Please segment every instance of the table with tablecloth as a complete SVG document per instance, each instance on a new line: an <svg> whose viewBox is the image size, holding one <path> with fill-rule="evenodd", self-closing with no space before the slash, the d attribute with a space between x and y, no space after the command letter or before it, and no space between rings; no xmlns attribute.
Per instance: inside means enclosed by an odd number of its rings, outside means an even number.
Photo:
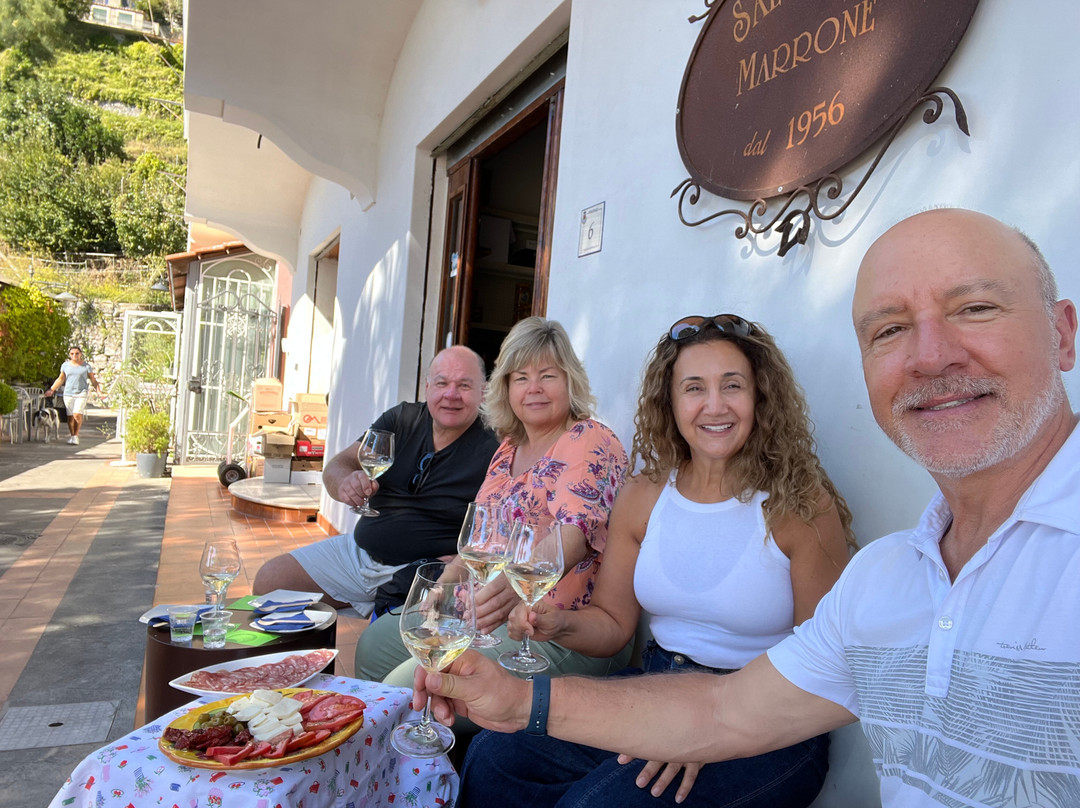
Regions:
<svg viewBox="0 0 1080 808"><path fill-rule="evenodd" d="M446 756L424 761L403 756L391 747L389 736L396 723L415 716L410 705L411 691L356 679L320 674L303 686L321 690L330 690L358 697L367 704L364 727L342 745L319 756L284 766L252 770L214 770L190 767L172 761L161 752L157 742L167 724L191 709L196 709L212 699L201 700L178 709L93 752L84 759L50 803L50 808L123 808L149 806L168 808L320 808L372 808L379 806L454 806L458 791L458 777Z"/></svg>

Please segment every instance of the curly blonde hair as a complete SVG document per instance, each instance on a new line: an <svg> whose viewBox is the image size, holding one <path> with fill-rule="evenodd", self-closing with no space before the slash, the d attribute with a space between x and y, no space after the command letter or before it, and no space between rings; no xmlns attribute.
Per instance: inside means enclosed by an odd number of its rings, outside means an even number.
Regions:
<svg viewBox="0 0 1080 808"><path fill-rule="evenodd" d="M692 337L676 341L666 334L658 343L645 366L634 424L636 429L631 450L632 464L642 463L641 473L654 482L660 482L690 459L690 447L678 430L674 416L672 396L673 367L681 351L691 345L717 341L731 341L747 358L753 371L755 388L754 426L744 445L729 462L726 477L733 482L739 501L747 502L757 490L769 494L762 506L768 532L790 515L809 524L832 504L836 507L849 545L858 548L851 528L852 516L848 506L824 470L816 454L811 421L802 389L795 379L793 370L771 336L759 324L750 323L750 334L744 337L724 332L709 323ZM827 494L830 502L822 506L822 491Z"/></svg>
<svg viewBox="0 0 1080 808"><path fill-rule="evenodd" d="M485 423L502 439L509 438L514 445L520 445L526 436L524 426L514 413L509 402L509 375L531 364L550 362L567 374L570 405L570 417L577 421L584 420L592 416L595 405L585 368L575 352L566 331L559 322L533 315L515 324L504 340L489 380L481 411Z"/></svg>

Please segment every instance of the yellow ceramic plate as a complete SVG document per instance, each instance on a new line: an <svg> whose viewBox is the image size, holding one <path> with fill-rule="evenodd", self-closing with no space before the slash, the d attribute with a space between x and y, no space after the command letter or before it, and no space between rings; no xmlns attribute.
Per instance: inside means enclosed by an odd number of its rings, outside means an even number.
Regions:
<svg viewBox="0 0 1080 808"><path fill-rule="evenodd" d="M323 754L342 744L363 727L366 718L362 716L335 732L318 744L296 750L279 758L248 758L230 766L213 759L201 757L197 751L175 749L172 743L159 738L159 746L165 755L173 761L190 767L221 770L233 770L271 768L303 760ZM168 727L184 730L192 729L199 716L204 713L224 708L245 695L226 698L206 705L200 705L170 723ZM327 693L333 695L344 695L331 691L317 691L307 688L286 688L275 691L285 696L303 692Z"/></svg>

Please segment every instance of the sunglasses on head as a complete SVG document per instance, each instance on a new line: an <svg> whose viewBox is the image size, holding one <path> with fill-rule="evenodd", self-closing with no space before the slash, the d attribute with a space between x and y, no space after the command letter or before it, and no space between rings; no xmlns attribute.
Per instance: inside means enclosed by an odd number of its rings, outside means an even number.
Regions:
<svg viewBox="0 0 1080 808"><path fill-rule="evenodd" d="M749 337L753 332L752 325L739 316L731 314L721 314L710 317L692 316L681 319L671 326L668 333L671 339L677 342L692 338L705 328L711 325L723 333L730 334L739 337Z"/></svg>
<svg viewBox="0 0 1080 808"><path fill-rule="evenodd" d="M410 494L417 494L425 482L428 473L435 453L432 450L422 455L417 462L417 471L411 479L408 485L408 490Z"/></svg>

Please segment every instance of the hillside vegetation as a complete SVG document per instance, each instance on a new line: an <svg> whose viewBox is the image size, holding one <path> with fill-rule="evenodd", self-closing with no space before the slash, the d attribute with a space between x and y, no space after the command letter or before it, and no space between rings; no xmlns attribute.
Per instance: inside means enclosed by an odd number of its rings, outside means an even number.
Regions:
<svg viewBox="0 0 1080 808"><path fill-rule="evenodd" d="M78 0L0 0L0 239L7 247L6 253L55 258L102 252L164 267L163 256L183 249L187 240L183 217L186 156L182 119L182 46L159 42L121 40L76 21L86 5ZM9 22L15 12L18 23Z"/></svg>

